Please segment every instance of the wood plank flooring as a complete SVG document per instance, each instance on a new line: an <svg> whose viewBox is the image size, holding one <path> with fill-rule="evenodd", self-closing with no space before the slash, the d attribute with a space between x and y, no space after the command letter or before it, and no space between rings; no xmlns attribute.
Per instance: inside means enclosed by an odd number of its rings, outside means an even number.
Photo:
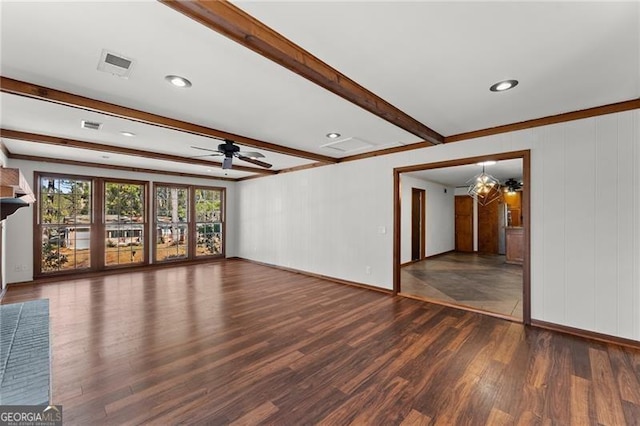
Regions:
<svg viewBox="0 0 640 426"><path fill-rule="evenodd" d="M454 252L430 258L404 266L401 270L401 290L403 294L421 297L429 300L470 307L511 317L516 320L522 320L523 274L522 266L505 263L505 257L500 255Z"/></svg>
<svg viewBox="0 0 640 426"><path fill-rule="evenodd" d="M52 345L53 403L62 404L66 425L126 424L295 425L427 425L638 424L640 417L640 351L591 341L468 312L339 284L237 260L31 286L10 287L3 303L50 298Z"/></svg>

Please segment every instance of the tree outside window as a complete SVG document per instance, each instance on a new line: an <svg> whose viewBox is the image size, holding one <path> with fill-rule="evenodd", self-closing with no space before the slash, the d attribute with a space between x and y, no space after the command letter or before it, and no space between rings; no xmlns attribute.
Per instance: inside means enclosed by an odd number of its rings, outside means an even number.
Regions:
<svg viewBox="0 0 640 426"><path fill-rule="evenodd" d="M188 245L189 215L189 193L188 188L184 187L170 186L156 186L155 190L156 200L156 231L155 260L160 261L186 258L189 256Z"/></svg>
<svg viewBox="0 0 640 426"><path fill-rule="evenodd" d="M105 266L123 265L137 263L143 263L146 259L144 242L145 238L144 232L145 226L145 188L144 184L110 182L106 182L104 195L105 251Z"/></svg>
<svg viewBox="0 0 640 426"><path fill-rule="evenodd" d="M195 195L196 225L197 230L196 251L196 256L218 255L223 253L223 229L222 206L223 190L217 189L195 188Z"/></svg>
<svg viewBox="0 0 640 426"><path fill-rule="evenodd" d="M60 178L44 176L40 178L39 187L40 206L39 211L39 221L41 236L41 272L52 272L68 270L89 268L91 264L90 241L93 224L92 211L92 181L87 179Z"/></svg>
<svg viewBox="0 0 640 426"><path fill-rule="evenodd" d="M62 175L36 172L38 195L35 234L40 236L40 243L34 245L34 276L44 276L52 274L69 273L79 270L99 270L144 264L149 261L149 246L153 248L153 262L184 260L206 257L224 256L225 188L166 184L155 184L152 194L147 194L148 182L82 176ZM154 228L150 230L148 222L150 206L153 210Z"/></svg>

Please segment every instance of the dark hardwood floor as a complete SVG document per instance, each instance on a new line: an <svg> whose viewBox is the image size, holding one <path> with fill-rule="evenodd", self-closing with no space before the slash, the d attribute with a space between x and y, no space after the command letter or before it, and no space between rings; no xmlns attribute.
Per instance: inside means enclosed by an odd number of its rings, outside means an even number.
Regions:
<svg viewBox="0 0 640 426"><path fill-rule="evenodd" d="M590 341L469 312L339 284L237 260L38 285L10 287L3 303L50 298L53 389L53 402L62 405L66 425L123 424L230 424L419 425L423 424L466 425L552 424L557 425L613 425L638 424L640 417L640 351Z"/></svg>

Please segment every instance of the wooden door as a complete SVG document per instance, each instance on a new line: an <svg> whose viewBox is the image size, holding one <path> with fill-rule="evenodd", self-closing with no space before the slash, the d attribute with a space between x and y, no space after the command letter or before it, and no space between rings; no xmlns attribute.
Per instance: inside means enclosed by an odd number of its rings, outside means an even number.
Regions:
<svg viewBox="0 0 640 426"><path fill-rule="evenodd" d="M424 204L425 196L425 189L412 188L412 255L411 260L419 260L423 258L425 253L425 202Z"/></svg>
<svg viewBox="0 0 640 426"><path fill-rule="evenodd" d="M473 252L473 199L469 196L455 196L455 250L462 252Z"/></svg>
<svg viewBox="0 0 640 426"><path fill-rule="evenodd" d="M484 206L478 204L478 250L480 253L495 254L499 254L499 213L502 203L501 199Z"/></svg>

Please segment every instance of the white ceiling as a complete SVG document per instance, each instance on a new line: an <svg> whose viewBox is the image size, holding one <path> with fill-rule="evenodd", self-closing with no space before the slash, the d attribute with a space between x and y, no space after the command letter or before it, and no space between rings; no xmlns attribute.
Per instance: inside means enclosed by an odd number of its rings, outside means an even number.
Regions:
<svg viewBox="0 0 640 426"><path fill-rule="evenodd" d="M215 139L150 125L80 109L9 94L0 93L0 102L2 109L2 128L17 130L28 129L29 133L45 134L108 145L187 157L201 156L207 153L193 148L192 146L215 150L220 141ZM271 152L265 152L269 160L276 162L282 168L293 167L312 163L313 161ZM104 124L99 132L81 127L81 120L88 120ZM100 152L87 152L88 157L102 158ZM220 157L210 157L213 166L220 163ZM134 138L121 135L122 130L134 133ZM257 150L238 144L244 152ZM29 148L25 147L26 152L14 152L27 155Z"/></svg>
<svg viewBox="0 0 640 426"><path fill-rule="evenodd" d="M303 2L241 1L236 5L361 85L444 136L613 103L640 98L640 2L529 2ZM130 2L114 1L39 2L1 1L0 70L2 76L205 126L275 144L335 158L418 142L422 139L370 113L154 0ZM0 123L2 128L188 157L202 153L189 147L215 147L220 141L75 108L2 94ZM4 140L9 153L140 167L140 158L117 154L105 159L100 152ZM127 80L97 71L99 57L104 48L135 60L131 75ZM372 146L347 153L321 147L331 141L324 136L333 131L369 142ZM248 147L242 148L263 153L276 170L311 164L311 160ZM202 166L145 159L145 168L203 174ZM487 87L505 78L517 78L521 83L510 92L491 93ZM194 83L190 89L176 89L163 80L167 74L184 75ZM79 127L82 118L105 122L102 131L93 133ZM136 138L123 138L120 130L134 131ZM235 170L231 177L247 176ZM253 166L236 159L235 164Z"/></svg>
<svg viewBox="0 0 640 426"><path fill-rule="evenodd" d="M403 174L419 179L432 182L451 187L468 187L472 182L474 177L483 171L483 167L478 164L464 165L425 170L407 173ZM523 173L522 159L512 159L510 160L501 160L492 165L488 165L484 167L485 172L498 180L502 184L512 178L518 181L522 181Z"/></svg>
<svg viewBox="0 0 640 426"><path fill-rule="evenodd" d="M399 2L287 2L252 1L236 3L255 17L372 91L445 136L636 98L640 96L640 31L638 2ZM493 93L487 89L495 82L511 78L519 80L521 84L511 92Z"/></svg>

